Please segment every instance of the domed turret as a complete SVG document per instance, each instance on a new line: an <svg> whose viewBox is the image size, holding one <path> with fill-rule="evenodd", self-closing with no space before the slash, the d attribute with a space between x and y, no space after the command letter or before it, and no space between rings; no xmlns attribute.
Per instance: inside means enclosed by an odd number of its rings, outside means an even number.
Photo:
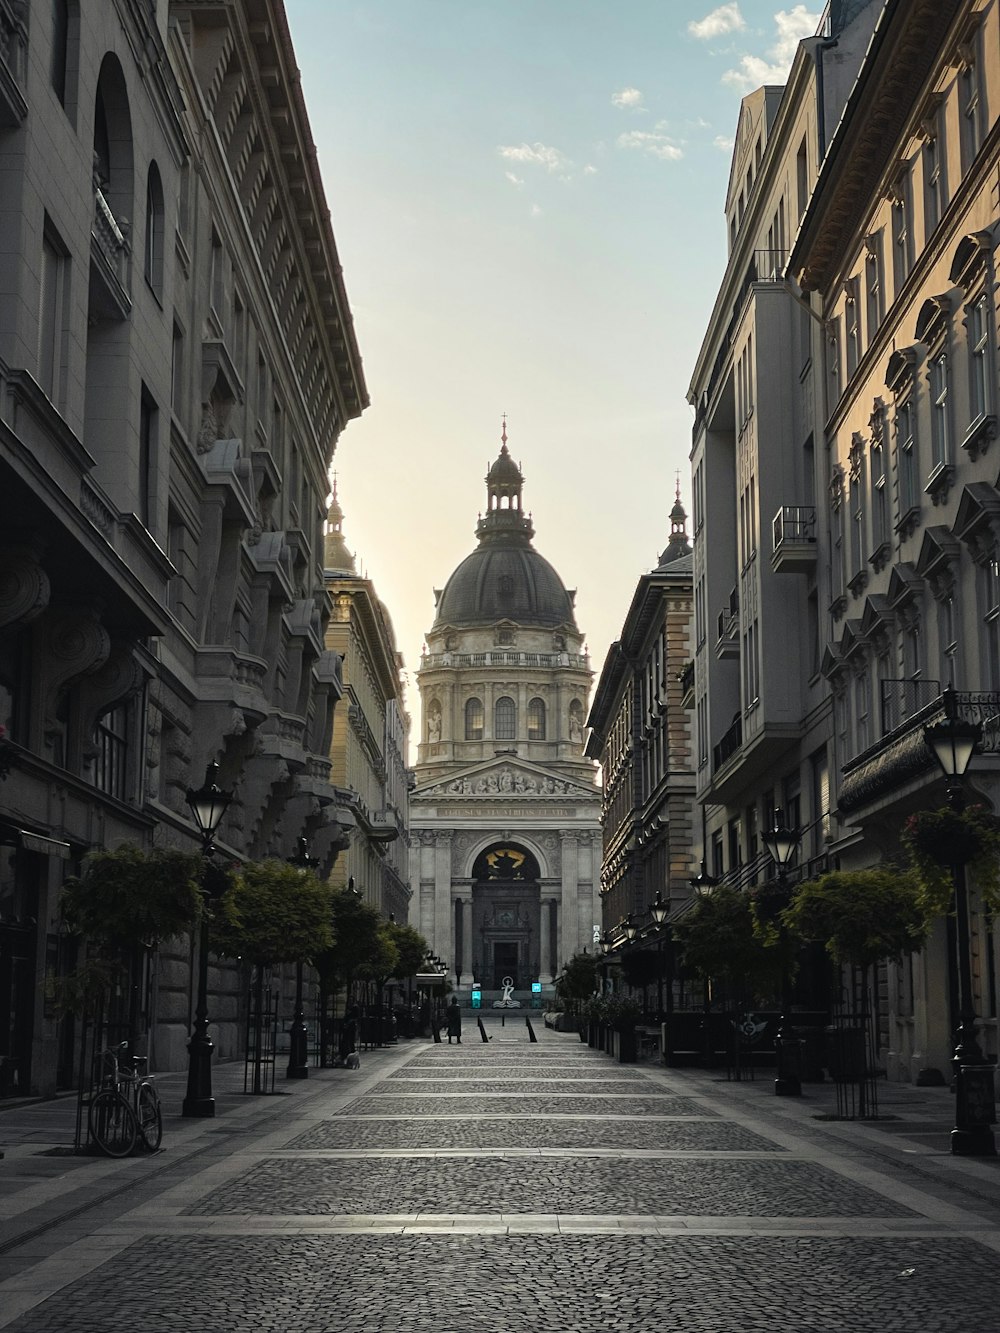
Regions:
<svg viewBox="0 0 1000 1333"><path fill-rule="evenodd" d="M457 626L492 625L507 619L520 625L546 628L575 627L572 595L567 591L555 569L532 547L533 526L522 510L523 473L508 453L505 418L500 454L487 473L488 508L477 524L478 549L466 558L452 574L439 597L434 627L445 625Z"/></svg>
<svg viewBox="0 0 1000 1333"><path fill-rule="evenodd" d="M338 500L336 479L335 477L331 504L328 513L328 519L324 545L324 567L332 571L356 573L356 567L354 558L347 548L342 529L344 514Z"/></svg>

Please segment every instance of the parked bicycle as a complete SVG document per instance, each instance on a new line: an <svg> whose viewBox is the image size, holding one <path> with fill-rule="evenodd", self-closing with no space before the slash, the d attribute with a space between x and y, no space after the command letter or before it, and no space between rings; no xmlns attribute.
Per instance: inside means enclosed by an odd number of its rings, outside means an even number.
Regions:
<svg viewBox="0 0 1000 1333"><path fill-rule="evenodd" d="M147 1057L127 1055L128 1041L123 1042L100 1053L105 1068L101 1089L91 1098L88 1119L90 1137L106 1155L118 1158L130 1155L139 1140L148 1151L153 1152L159 1148L162 1138L162 1109L153 1078L146 1073Z"/></svg>

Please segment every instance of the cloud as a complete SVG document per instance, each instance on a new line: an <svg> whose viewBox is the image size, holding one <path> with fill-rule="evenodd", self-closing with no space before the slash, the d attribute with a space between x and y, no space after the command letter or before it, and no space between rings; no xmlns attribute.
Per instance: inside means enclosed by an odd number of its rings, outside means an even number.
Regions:
<svg viewBox="0 0 1000 1333"><path fill-rule="evenodd" d="M678 160L683 157L683 149L662 133L643 131L632 131L620 135L617 140L618 147L629 149L636 149L663 160Z"/></svg>
<svg viewBox="0 0 1000 1333"><path fill-rule="evenodd" d="M524 180L511 171L507 171L505 174L506 179L513 185L516 187L522 187L524 184Z"/></svg>
<svg viewBox="0 0 1000 1333"><path fill-rule="evenodd" d="M583 167L583 174L586 176L590 176L598 173L598 168L588 163Z"/></svg>
<svg viewBox="0 0 1000 1333"><path fill-rule="evenodd" d="M738 3L724 3L700 20L694 20L688 23L688 32L699 40L708 40L731 32L745 29L746 24L740 12Z"/></svg>
<svg viewBox="0 0 1000 1333"><path fill-rule="evenodd" d="M533 217L541 216L543 211L541 207L536 203L531 205L530 214Z"/></svg>
<svg viewBox="0 0 1000 1333"><path fill-rule="evenodd" d="M717 135L713 141L713 146L723 152L728 153L732 151L735 146L735 140L729 136L723 135Z"/></svg>
<svg viewBox="0 0 1000 1333"><path fill-rule="evenodd" d="M815 35L821 15L806 9L805 4L798 3L789 11L780 10L774 16L776 31L775 39L764 57L748 54L742 55L738 67L725 72L722 77L723 82L737 88L751 90L765 84L784 84L800 40Z"/></svg>
<svg viewBox="0 0 1000 1333"><path fill-rule="evenodd" d="M640 106L643 99L643 95L641 91L633 87L629 87L613 94L611 100L614 105L621 108L636 108Z"/></svg>
<svg viewBox="0 0 1000 1333"><path fill-rule="evenodd" d="M497 151L504 160L525 164L541 166L551 173L564 172L570 164L567 158L558 150L540 143L536 143L532 145L524 144L517 146L500 146Z"/></svg>

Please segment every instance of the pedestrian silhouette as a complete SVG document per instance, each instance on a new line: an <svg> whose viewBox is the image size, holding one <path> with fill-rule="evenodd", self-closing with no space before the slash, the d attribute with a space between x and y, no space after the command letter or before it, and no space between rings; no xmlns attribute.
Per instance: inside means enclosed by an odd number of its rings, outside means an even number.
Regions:
<svg viewBox="0 0 1000 1333"><path fill-rule="evenodd" d="M453 1036L461 1045L461 1034L462 1026L461 1013L457 997L453 996L447 1010L447 1029L448 1043L451 1044Z"/></svg>

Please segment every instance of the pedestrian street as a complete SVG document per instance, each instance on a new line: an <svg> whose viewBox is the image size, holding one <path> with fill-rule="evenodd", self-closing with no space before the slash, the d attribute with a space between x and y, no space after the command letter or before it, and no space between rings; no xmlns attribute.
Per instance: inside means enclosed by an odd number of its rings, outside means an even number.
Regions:
<svg viewBox="0 0 1000 1333"><path fill-rule="evenodd" d="M77 1164L61 1201L51 1182L30 1183L38 1138L10 1152L0 1167L0 1190L16 1177L20 1187L3 1210L0 1328L11 1333L105 1333L128 1303L151 1333L236 1333L249 1327L265 1333L483 1333L522 1328L538 1333L659 1330L695 1333L763 1329L906 1333L984 1333L1000 1327L996 1290L1000 1236L1000 1176L996 1163L956 1161L930 1130L949 1115L948 1091L901 1089L898 1133L824 1118L830 1093L808 1088L802 1101L774 1098L766 1069L754 1083L728 1083L721 1072L616 1064L570 1035L541 1031L533 1045L520 1018L487 1017L488 1045L468 1022L461 1046L412 1042L363 1056L360 1071L320 1070L285 1096L245 1099L216 1120L193 1126L169 1114L162 1153L152 1158ZM131 1185L105 1198L126 1172ZM92 1205L80 1186L92 1173Z"/></svg>

